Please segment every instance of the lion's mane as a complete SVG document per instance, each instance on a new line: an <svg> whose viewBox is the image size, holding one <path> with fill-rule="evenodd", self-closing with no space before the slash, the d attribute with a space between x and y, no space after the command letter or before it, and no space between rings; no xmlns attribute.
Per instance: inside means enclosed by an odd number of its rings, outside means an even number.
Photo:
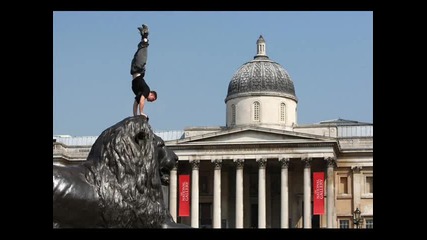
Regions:
<svg viewBox="0 0 427 240"><path fill-rule="evenodd" d="M69 184L69 191L78 191L92 189L93 193L79 193L75 195L86 196L94 196L86 200L93 203L98 207L88 214L86 209L81 218L85 215L97 214L96 219L84 227L129 228L160 228L168 213L163 200L159 167L160 163L157 158L155 136L150 126L145 118L141 116L127 118L102 132L93 145L86 161L76 168L83 174L79 181L61 179L64 174L54 169L54 217L55 219L55 172L57 179L61 180L63 185ZM54 225L61 226L72 226L72 223L62 224L54 219ZM69 207L69 202L79 197L74 197L65 201ZM85 186L72 186L72 184L89 185ZM62 193L61 198L68 197Z"/></svg>

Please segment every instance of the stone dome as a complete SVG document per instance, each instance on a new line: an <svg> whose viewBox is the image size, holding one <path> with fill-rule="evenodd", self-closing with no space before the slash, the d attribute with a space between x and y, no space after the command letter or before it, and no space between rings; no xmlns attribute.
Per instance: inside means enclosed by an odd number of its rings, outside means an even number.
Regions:
<svg viewBox="0 0 427 240"><path fill-rule="evenodd" d="M286 97L297 100L295 93L294 84L286 70L279 64L269 59L265 51L265 41L261 35L257 41L257 54L252 61L247 62L240 67L233 76L229 84L227 96L225 102L233 98L247 96L279 96Z"/></svg>

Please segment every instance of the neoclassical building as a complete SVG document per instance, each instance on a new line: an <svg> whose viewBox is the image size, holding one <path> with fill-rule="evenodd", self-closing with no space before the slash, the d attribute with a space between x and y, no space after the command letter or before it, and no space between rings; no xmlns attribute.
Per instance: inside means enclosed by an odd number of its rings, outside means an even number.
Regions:
<svg viewBox="0 0 427 240"><path fill-rule="evenodd" d="M373 124L341 119L330 120L307 125L299 125L297 121L297 107L298 101L292 79L284 68L266 55L266 42L261 35L257 42L257 52L252 60L242 65L231 78L225 100L226 108L226 125L219 127L193 127L178 131L156 132L179 157L179 162L171 173L170 187L165 193L170 212L176 221L198 228L353 228L357 226L363 228L373 228ZM97 136L54 136L53 151L53 161L65 164L77 161L84 161ZM181 175L189 175L190 215L180 216L180 199L181 193L179 181ZM360 210L361 219L356 225L353 218L355 210Z"/></svg>

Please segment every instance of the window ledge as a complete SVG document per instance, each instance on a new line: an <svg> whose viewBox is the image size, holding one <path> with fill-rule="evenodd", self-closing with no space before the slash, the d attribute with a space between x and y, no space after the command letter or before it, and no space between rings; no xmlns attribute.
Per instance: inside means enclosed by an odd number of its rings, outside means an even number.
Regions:
<svg viewBox="0 0 427 240"><path fill-rule="evenodd" d="M337 197L337 199L351 199L352 197L352 195L350 194L339 194Z"/></svg>
<svg viewBox="0 0 427 240"><path fill-rule="evenodd" d="M373 193L364 193L366 194L362 194L361 198L368 199L373 198Z"/></svg>

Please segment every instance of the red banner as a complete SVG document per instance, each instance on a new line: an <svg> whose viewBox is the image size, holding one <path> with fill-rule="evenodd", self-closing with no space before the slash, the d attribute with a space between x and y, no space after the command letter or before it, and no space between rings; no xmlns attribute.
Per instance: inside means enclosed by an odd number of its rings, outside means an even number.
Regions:
<svg viewBox="0 0 427 240"><path fill-rule="evenodd" d="M314 172L313 175L313 215L322 215L325 213L324 204L324 172Z"/></svg>
<svg viewBox="0 0 427 240"><path fill-rule="evenodd" d="M189 211L190 203L190 176L188 175L179 175L179 215L180 217L185 216L190 216L190 209Z"/></svg>

